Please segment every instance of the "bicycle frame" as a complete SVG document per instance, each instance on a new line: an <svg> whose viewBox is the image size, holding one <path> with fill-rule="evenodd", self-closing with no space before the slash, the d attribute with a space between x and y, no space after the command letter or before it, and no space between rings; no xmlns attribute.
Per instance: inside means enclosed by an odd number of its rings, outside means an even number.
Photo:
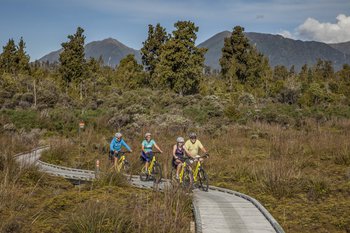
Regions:
<svg viewBox="0 0 350 233"><path fill-rule="evenodd" d="M182 183L183 181L183 177L185 169L187 165L187 163L185 160L182 165L182 166L179 176L179 182Z"/></svg>
<svg viewBox="0 0 350 233"><path fill-rule="evenodd" d="M156 158L155 154L154 154L148 168L148 175L151 175L151 173L155 163L156 163L156 159L155 156ZM146 166L145 164L144 166Z"/></svg>
<svg viewBox="0 0 350 233"><path fill-rule="evenodd" d="M152 173L153 168L156 163L157 163L156 154L160 153L158 152L153 152L152 151L153 155L151 162L149 162L148 171L148 175L151 175ZM144 167L146 166L145 164Z"/></svg>
<svg viewBox="0 0 350 233"><path fill-rule="evenodd" d="M201 163L200 160L198 160L196 165L195 170L193 174L193 178L196 183L197 181L198 173L201 167Z"/></svg>
<svg viewBox="0 0 350 233"><path fill-rule="evenodd" d="M195 162L196 160L197 162L194 173L193 172L193 176L194 182L197 182L198 178L197 180L199 171L201 168L201 160L199 159L203 158L207 158L208 156L209 155L205 155L203 156L198 157L200 158L195 158Z"/></svg>
<svg viewBox="0 0 350 233"><path fill-rule="evenodd" d="M126 158L125 155L122 155L118 162L116 167L118 172L120 172L121 169Z"/></svg>

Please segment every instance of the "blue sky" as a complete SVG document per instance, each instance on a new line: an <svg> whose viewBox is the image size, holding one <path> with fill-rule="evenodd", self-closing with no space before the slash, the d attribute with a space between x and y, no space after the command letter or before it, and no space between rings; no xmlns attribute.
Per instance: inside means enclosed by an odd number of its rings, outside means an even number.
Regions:
<svg viewBox="0 0 350 233"><path fill-rule="evenodd" d="M165 0L131 0L125 1L112 0L0 0L0 43L3 47L11 37L17 42L22 35L27 45L27 52L31 56L31 60L35 60L52 51L59 49L62 42L67 41L67 34L73 34L78 26L85 28L86 43L111 37L116 39L128 46L139 50L147 36L148 24L154 24L159 23L166 28L169 33L173 30L173 24L179 20L192 20L199 28L197 44L202 42L217 33L226 30L231 30L236 25L241 25L249 32L257 32L279 34L296 39L335 42L350 41L350 0L264 0L260 1L254 0L217 0L213 1L207 0L179 0L175 1Z"/></svg>

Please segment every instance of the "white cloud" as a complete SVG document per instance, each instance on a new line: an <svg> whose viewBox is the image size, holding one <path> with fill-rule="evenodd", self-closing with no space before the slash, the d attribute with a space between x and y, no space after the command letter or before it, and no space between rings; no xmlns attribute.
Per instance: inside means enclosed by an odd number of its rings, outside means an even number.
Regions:
<svg viewBox="0 0 350 233"><path fill-rule="evenodd" d="M297 28L295 34L297 38L308 40L313 40L328 43L334 43L345 42L350 41L350 17L343 14L340 14L336 17L337 21L336 23L328 23L330 22L323 23L313 18L309 18L302 24Z"/></svg>
<svg viewBox="0 0 350 233"><path fill-rule="evenodd" d="M283 31L276 34L283 36L284 38L295 39L295 36L290 32L286 30Z"/></svg>

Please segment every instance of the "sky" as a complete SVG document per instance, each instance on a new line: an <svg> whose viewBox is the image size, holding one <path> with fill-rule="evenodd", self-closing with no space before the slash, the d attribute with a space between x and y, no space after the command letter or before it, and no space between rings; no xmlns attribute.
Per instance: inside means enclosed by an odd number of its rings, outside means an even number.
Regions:
<svg viewBox="0 0 350 233"><path fill-rule="evenodd" d="M129 0L125 1L117 0L0 0L0 46L4 46L11 37L18 43L21 36L26 43L26 50L32 61L40 58L48 53L61 48L61 43L67 41L67 36L75 33L77 26L82 27L85 31L86 43L111 37L134 49L140 49L147 37L148 25L160 23L170 34L174 29L173 24L179 20L189 20L195 23L199 28L196 44L201 43L217 33L227 30L231 31L234 26L239 25L244 27L246 32L257 32L273 34L279 34L292 39L311 40L329 43L336 43L350 41L350 0L344 0L217 0Z"/></svg>

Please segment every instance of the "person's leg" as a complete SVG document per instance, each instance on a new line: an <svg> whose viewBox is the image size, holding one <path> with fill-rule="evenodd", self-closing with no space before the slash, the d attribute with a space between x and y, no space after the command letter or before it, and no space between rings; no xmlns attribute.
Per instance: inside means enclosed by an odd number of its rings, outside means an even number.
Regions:
<svg viewBox="0 0 350 233"><path fill-rule="evenodd" d="M180 160L176 160L177 166L176 176L178 179L180 171L182 167L182 162Z"/></svg>

